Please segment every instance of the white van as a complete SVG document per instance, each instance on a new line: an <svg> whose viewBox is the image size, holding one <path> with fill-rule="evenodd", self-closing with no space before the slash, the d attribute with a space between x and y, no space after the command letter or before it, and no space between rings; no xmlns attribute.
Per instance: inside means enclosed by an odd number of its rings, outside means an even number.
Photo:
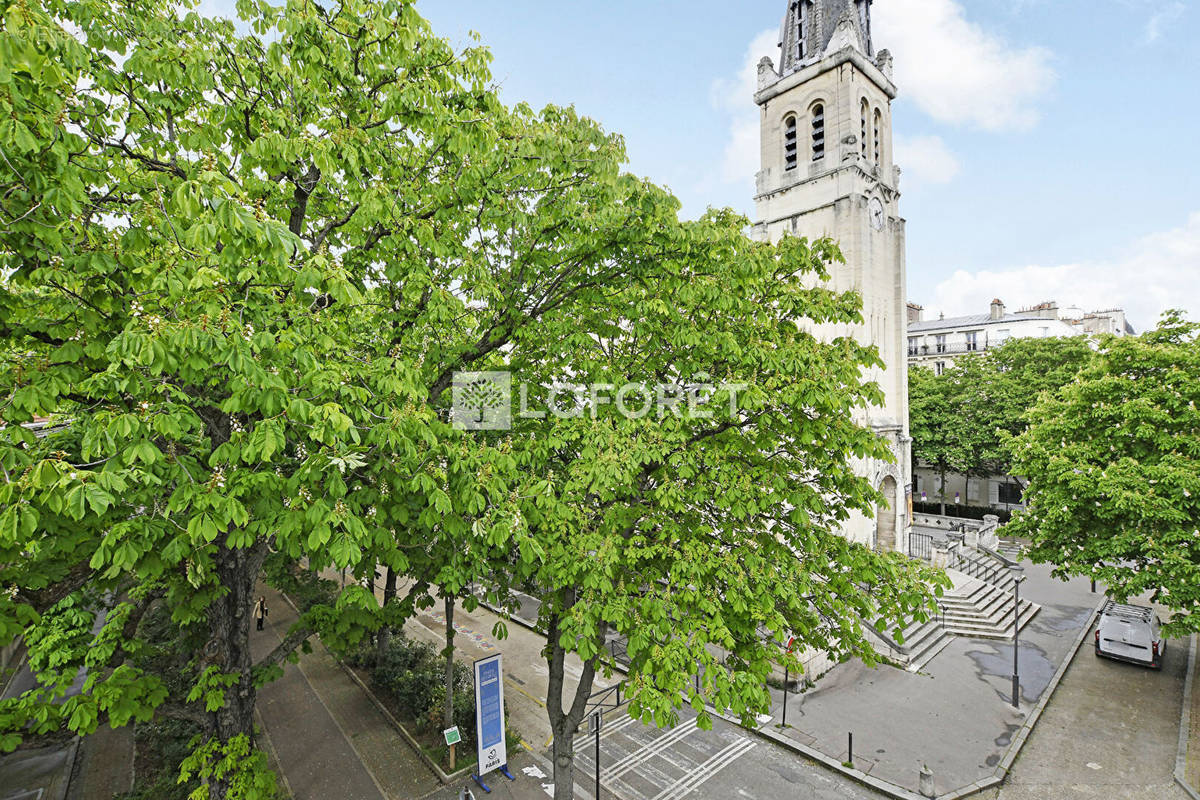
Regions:
<svg viewBox="0 0 1200 800"><path fill-rule="evenodd" d="M1110 600L1100 612L1099 621L1095 634L1095 652L1097 656L1144 665L1156 669L1161 669L1166 648L1166 643L1161 634L1161 622L1152 609L1140 606L1120 604Z"/></svg>

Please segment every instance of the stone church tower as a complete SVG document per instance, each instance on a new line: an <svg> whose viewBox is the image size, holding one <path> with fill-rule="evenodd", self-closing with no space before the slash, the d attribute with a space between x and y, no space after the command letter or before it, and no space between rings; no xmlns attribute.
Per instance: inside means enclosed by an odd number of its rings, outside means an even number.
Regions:
<svg viewBox="0 0 1200 800"><path fill-rule="evenodd" d="M819 336L850 336L877 347L885 366L866 375L880 386L885 396L884 406L872 408L862 419L890 443L897 463L861 463L859 468L888 499L874 519L859 516L847 523L844 534L881 550L907 550L908 515L905 489L912 483L907 391L905 226L898 209L899 168L894 167L890 102L896 95L889 51L874 52L871 34L871 0L789 0L780 36L781 54L778 71L769 57L759 62L756 101L761 110L761 170L757 176L755 235L774 242L788 234L816 238L827 235L839 243L847 264L832 266L830 288L840 291L857 290L863 298L863 325L820 327Z"/></svg>

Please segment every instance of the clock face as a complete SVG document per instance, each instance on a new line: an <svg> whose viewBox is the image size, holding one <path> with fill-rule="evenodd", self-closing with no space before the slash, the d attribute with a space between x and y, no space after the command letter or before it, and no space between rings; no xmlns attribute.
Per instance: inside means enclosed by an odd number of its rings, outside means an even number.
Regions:
<svg viewBox="0 0 1200 800"><path fill-rule="evenodd" d="M878 231L882 231L885 223L885 216L883 204L878 198L872 198L868 207L868 211L870 223L873 228Z"/></svg>

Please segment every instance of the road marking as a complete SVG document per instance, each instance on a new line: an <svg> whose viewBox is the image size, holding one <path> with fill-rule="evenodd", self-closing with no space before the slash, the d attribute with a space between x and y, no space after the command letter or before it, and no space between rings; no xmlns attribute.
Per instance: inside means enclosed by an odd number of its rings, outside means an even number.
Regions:
<svg viewBox="0 0 1200 800"><path fill-rule="evenodd" d="M684 777L671 786L661 792L652 800L681 800L713 777L721 770L755 747L755 742L744 739L740 739L719 752L701 765L691 774Z"/></svg>
<svg viewBox="0 0 1200 800"><path fill-rule="evenodd" d="M505 682L512 688L521 694L535 702L539 706L544 709L546 706L544 702L531 694L515 682L511 676L505 675Z"/></svg>
<svg viewBox="0 0 1200 800"><path fill-rule="evenodd" d="M697 720L693 718L665 735L658 738L638 750L619 760L603 772L611 780L617 779L639 765L647 761L664 750L682 740L697 729Z"/></svg>
<svg viewBox="0 0 1200 800"><path fill-rule="evenodd" d="M627 715L624 718L612 723L605 723L601 730L600 739L603 740L633 723L639 721L634 718ZM575 746L578 748L583 746L590 742L594 742L596 736L592 733L586 733L580 735L575 738Z"/></svg>

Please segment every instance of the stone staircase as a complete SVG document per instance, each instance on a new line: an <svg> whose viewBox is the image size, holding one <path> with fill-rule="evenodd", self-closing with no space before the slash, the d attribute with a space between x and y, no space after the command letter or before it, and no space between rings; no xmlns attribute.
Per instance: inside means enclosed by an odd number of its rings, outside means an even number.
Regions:
<svg viewBox="0 0 1200 800"><path fill-rule="evenodd" d="M997 550L1000 554L1013 561L1020 561L1023 555L1024 547L1019 541L1013 540L1000 540Z"/></svg>
<svg viewBox="0 0 1200 800"><path fill-rule="evenodd" d="M1013 578L1010 574L1000 585L975 578L942 598L944 627L947 633L966 637L1000 639L1010 639L1013 635ZM1041 610L1041 606L1021 598L1018 619L1022 628Z"/></svg>
<svg viewBox="0 0 1200 800"><path fill-rule="evenodd" d="M1014 635L1013 607L1014 585L1020 572L1015 569L1021 548L1017 542L1004 542L997 551L964 548L961 544L951 544L948 567L954 576L955 587L940 599L938 616L926 622L914 621L904 628L902 643L888 641L894 655L912 672L920 671L957 636L1006 640ZM1042 609L1039 605L1022 597L1018 615L1019 625L1022 629Z"/></svg>
<svg viewBox="0 0 1200 800"><path fill-rule="evenodd" d="M923 668L952 641L952 635L943 627L940 615L926 622L913 622L903 631L905 648L908 658L905 668L911 672L918 672Z"/></svg>
<svg viewBox="0 0 1200 800"><path fill-rule="evenodd" d="M1014 634L1013 607L1014 585L1017 581L1016 562L1004 554L955 548L949 566L970 579L942 598L945 626L948 632L962 636L1001 639L1011 638ZM1022 598L1017 615L1020 629L1042 608L1040 606Z"/></svg>

